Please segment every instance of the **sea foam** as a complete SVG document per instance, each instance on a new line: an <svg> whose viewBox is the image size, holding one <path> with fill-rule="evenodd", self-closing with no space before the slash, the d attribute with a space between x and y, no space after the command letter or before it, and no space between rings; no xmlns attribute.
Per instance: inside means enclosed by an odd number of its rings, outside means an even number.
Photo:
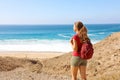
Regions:
<svg viewBox="0 0 120 80"><path fill-rule="evenodd" d="M60 40L5 40L1 41L0 39L0 51L48 51L63 52L67 52L72 51L71 46L69 42L70 41Z"/></svg>
<svg viewBox="0 0 120 80"><path fill-rule="evenodd" d="M39 40L35 39L27 40L17 40L14 39L10 40L0 40L0 51L45 51L60 52L68 52L72 51L72 48L70 43L69 40ZM93 43L97 43L99 41L92 41Z"/></svg>

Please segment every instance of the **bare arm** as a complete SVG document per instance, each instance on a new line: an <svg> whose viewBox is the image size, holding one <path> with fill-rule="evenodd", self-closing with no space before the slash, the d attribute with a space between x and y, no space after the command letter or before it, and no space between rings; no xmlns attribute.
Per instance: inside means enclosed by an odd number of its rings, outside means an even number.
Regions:
<svg viewBox="0 0 120 80"><path fill-rule="evenodd" d="M73 51L78 51L77 43L76 40L72 39L71 42L72 47Z"/></svg>

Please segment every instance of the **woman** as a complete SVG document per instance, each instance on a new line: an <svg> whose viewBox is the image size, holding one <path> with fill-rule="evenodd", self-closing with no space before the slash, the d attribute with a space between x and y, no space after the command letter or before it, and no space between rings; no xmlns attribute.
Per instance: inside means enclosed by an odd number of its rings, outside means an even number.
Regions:
<svg viewBox="0 0 120 80"><path fill-rule="evenodd" d="M74 25L73 29L76 33L72 38L70 42L72 46L73 51L72 54L71 62L71 66L72 80L77 80L77 74L78 70L79 70L82 80L87 80L86 77L86 72L87 60L82 59L81 60L80 55L79 51L80 53L82 43L90 40L88 36L87 35L87 30L85 26L84 26L82 22L78 21L79 22L75 22Z"/></svg>

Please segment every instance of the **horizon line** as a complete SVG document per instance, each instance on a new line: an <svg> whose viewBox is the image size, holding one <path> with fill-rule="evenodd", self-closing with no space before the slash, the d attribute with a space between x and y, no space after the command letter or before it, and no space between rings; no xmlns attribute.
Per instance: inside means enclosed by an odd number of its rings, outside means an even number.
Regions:
<svg viewBox="0 0 120 80"><path fill-rule="evenodd" d="M74 25L72 24L0 24L1 25ZM96 25L109 24L120 24L120 23L84 23L82 24L88 25L92 25L96 24Z"/></svg>

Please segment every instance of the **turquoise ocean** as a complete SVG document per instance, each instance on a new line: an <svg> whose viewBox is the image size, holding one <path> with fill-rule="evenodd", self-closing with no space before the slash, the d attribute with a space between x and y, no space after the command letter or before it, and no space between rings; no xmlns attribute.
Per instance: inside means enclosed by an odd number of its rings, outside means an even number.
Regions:
<svg viewBox="0 0 120 80"><path fill-rule="evenodd" d="M0 25L0 51L50 51L55 52L53 51L62 52L67 52L72 51L71 46L69 42L70 38L76 33L73 30L73 25ZM111 34L116 32L120 32L120 24L86 24L85 26L87 27L88 31L88 35L90 38L93 44L94 44L102 40Z"/></svg>

